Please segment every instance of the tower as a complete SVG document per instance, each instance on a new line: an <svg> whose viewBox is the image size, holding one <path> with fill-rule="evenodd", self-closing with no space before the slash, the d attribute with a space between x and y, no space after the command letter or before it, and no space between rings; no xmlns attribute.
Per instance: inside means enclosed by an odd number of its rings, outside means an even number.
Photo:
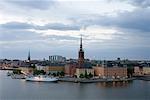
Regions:
<svg viewBox="0 0 150 100"><path fill-rule="evenodd" d="M30 57L30 50L28 53L28 60L30 63L31 58Z"/></svg>
<svg viewBox="0 0 150 100"><path fill-rule="evenodd" d="M80 47L79 51L78 60L79 68L85 67L84 66L84 52L82 46L82 36L81 34L80 43Z"/></svg>

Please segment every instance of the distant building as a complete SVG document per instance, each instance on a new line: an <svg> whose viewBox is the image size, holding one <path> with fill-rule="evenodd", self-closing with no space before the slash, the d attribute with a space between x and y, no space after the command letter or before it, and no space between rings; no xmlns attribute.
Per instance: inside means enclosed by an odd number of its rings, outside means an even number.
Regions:
<svg viewBox="0 0 150 100"><path fill-rule="evenodd" d="M141 75L150 75L150 67L141 67L138 66L134 67L134 75L140 76Z"/></svg>
<svg viewBox="0 0 150 100"><path fill-rule="evenodd" d="M40 65L36 65L36 69L39 70L45 70L43 71L47 73L47 74L51 73L64 72L65 68L64 66L47 66L49 65L44 66Z"/></svg>
<svg viewBox="0 0 150 100"><path fill-rule="evenodd" d="M143 67L143 74L146 75L150 75L150 67Z"/></svg>
<svg viewBox="0 0 150 100"><path fill-rule="evenodd" d="M84 53L82 46L82 37L81 35L80 42L80 49L78 55L78 66L77 66L75 75L78 77L80 77L81 74L85 75L85 73L94 75L94 69L84 66L87 64L85 64Z"/></svg>
<svg viewBox="0 0 150 100"><path fill-rule="evenodd" d="M92 67L94 68L95 76L103 77L110 78L118 78L127 77L127 68L125 67L105 67L95 66L97 67Z"/></svg>
<svg viewBox="0 0 150 100"><path fill-rule="evenodd" d="M138 66L134 67L134 75L143 75L143 68Z"/></svg>
<svg viewBox="0 0 150 100"><path fill-rule="evenodd" d="M29 50L28 55L27 62L30 62L31 61L30 52Z"/></svg>
<svg viewBox="0 0 150 100"><path fill-rule="evenodd" d="M86 72L88 75L90 74L94 75L94 69L90 68L76 68L76 73L74 74L78 77L80 77L81 74L85 75Z"/></svg>
<svg viewBox="0 0 150 100"><path fill-rule="evenodd" d="M73 77L74 76L76 72L76 67L79 65L76 63L69 63L65 65L65 74L66 76L70 76Z"/></svg>
<svg viewBox="0 0 150 100"><path fill-rule="evenodd" d="M56 55L51 55L53 56L49 56L49 61L52 62L65 62L66 58L62 56Z"/></svg>

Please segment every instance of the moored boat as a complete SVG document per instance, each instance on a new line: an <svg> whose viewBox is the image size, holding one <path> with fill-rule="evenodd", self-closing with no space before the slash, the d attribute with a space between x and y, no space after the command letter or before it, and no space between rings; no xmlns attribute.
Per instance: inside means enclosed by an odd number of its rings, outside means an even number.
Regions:
<svg viewBox="0 0 150 100"><path fill-rule="evenodd" d="M28 77L27 76L26 81L30 81L41 82L54 82L58 81L58 79L54 77L50 77L41 75L38 76Z"/></svg>

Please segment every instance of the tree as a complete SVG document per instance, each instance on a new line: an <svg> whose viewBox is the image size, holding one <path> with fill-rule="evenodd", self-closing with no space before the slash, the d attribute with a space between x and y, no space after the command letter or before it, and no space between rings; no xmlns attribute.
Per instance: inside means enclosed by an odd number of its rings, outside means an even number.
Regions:
<svg viewBox="0 0 150 100"><path fill-rule="evenodd" d="M128 77L132 77L132 76L134 72L134 68L132 67L128 67L127 69L127 73Z"/></svg>
<svg viewBox="0 0 150 100"><path fill-rule="evenodd" d="M79 77L82 78L84 78L84 75L81 73Z"/></svg>
<svg viewBox="0 0 150 100"><path fill-rule="evenodd" d="M16 74L21 74L21 70L19 69L13 69L13 73Z"/></svg>
<svg viewBox="0 0 150 100"><path fill-rule="evenodd" d="M84 77L87 78L88 78L88 75L86 70L85 69L85 73Z"/></svg>
<svg viewBox="0 0 150 100"><path fill-rule="evenodd" d="M92 72L91 74L90 72L88 76L90 77L88 78L90 78L94 77L93 76Z"/></svg>
<svg viewBox="0 0 150 100"><path fill-rule="evenodd" d="M65 74L62 70L60 73L60 76L64 76Z"/></svg>
<svg viewBox="0 0 150 100"><path fill-rule="evenodd" d="M60 74L59 70L57 73L57 76L61 75Z"/></svg>
<svg viewBox="0 0 150 100"><path fill-rule="evenodd" d="M47 73L43 70L34 70L33 75L41 75L39 74L45 75Z"/></svg>
<svg viewBox="0 0 150 100"><path fill-rule="evenodd" d="M55 77L56 75L56 73L51 74Z"/></svg>

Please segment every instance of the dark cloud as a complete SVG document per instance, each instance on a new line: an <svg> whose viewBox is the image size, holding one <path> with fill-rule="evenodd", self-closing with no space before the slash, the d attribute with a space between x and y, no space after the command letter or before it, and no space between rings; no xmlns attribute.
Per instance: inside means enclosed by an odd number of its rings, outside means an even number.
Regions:
<svg viewBox="0 0 150 100"><path fill-rule="evenodd" d="M21 41L19 40L23 41L28 40L33 40L42 39L40 35L38 33L30 31L22 30L2 30L0 34L0 40L3 41Z"/></svg>
<svg viewBox="0 0 150 100"><path fill-rule="evenodd" d="M150 0L128 0L130 4L134 5L133 6L145 8L150 7Z"/></svg>
<svg viewBox="0 0 150 100"><path fill-rule="evenodd" d="M6 3L7 1L10 5L11 4L18 6L23 7L30 9L35 9L44 10L49 9L49 7L55 4L55 1L51 0L6 0Z"/></svg>
<svg viewBox="0 0 150 100"><path fill-rule="evenodd" d="M30 24L26 23L18 22L7 22L9 23L1 24L0 27L3 29L32 29L34 26Z"/></svg>
<svg viewBox="0 0 150 100"><path fill-rule="evenodd" d="M7 22L9 23L2 24L1 23L0 28L5 29L31 29L42 30L46 30L50 29L55 30L65 31L70 30L80 30L80 26L71 24L66 25L61 23L51 23L43 25L43 26L31 24L18 22Z"/></svg>
<svg viewBox="0 0 150 100"><path fill-rule="evenodd" d="M80 26L76 25L71 24L73 25L67 25L60 23L49 23L51 24L47 24L43 26L38 26L37 29L45 30L49 29L56 30L60 30L64 31L69 30L80 30Z"/></svg>
<svg viewBox="0 0 150 100"><path fill-rule="evenodd" d="M90 18L92 19L88 18L89 19L84 18L80 19L79 24L80 26L84 26L83 25L87 27L90 26L95 25L107 27L114 27L120 29L121 31L124 30L129 30L127 31L133 30L141 32L150 32L150 17L149 19L150 13L150 9L146 8L140 8L138 9L137 9L131 12L127 11L126 12L118 13L118 15L113 17L114 16L100 16L98 15L94 17L96 18Z"/></svg>
<svg viewBox="0 0 150 100"><path fill-rule="evenodd" d="M62 36L54 35L50 35L45 37L48 39L52 39L59 40L78 40L79 38L71 36L66 36L68 35Z"/></svg>

